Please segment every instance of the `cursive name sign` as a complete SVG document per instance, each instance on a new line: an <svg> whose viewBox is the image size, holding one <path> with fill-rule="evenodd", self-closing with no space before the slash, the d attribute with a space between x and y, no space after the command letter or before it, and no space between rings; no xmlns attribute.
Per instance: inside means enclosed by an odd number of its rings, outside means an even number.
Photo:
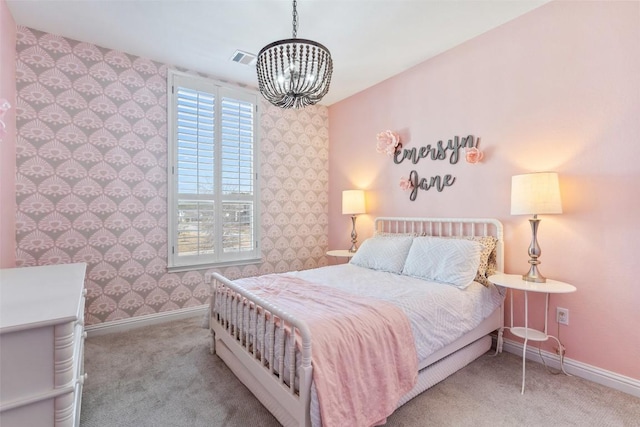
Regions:
<svg viewBox="0 0 640 427"><path fill-rule="evenodd" d="M447 161L451 164L457 164L460 158L461 151L467 148L470 149L476 147L478 140L474 141L474 137L471 135L461 138L456 136L445 143L441 140L434 145L429 144L418 148L412 148L408 149L404 148L399 144L394 154L393 159L395 164L401 164L406 160L417 165L420 160L425 159L435 161ZM416 170L412 170L409 176L408 183L411 190L410 197L410 201L416 201L418 190L428 191L434 187L438 192L442 192L446 187L452 186L455 182L456 178L450 174L433 176L428 178L420 178Z"/></svg>
<svg viewBox="0 0 640 427"><path fill-rule="evenodd" d="M434 187L438 192L442 192L445 187L451 186L455 182L456 178L449 174L442 176L437 175L429 178L419 178L416 170L412 170L409 176L409 182L411 183L412 187L410 195L410 200L415 201L419 189L422 190L427 191Z"/></svg>
<svg viewBox="0 0 640 427"><path fill-rule="evenodd" d="M460 157L460 151L466 147L471 148L475 147L473 135L463 138L456 137L452 140L448 140L446 146L442 140L438 141L434 147L430 144L417 148L403 149L400 143L394 155L394 163L400 164L405 160L411 160L412 164L417 164L422 158L429 158L432 160L445 160L448 158L450 164L456 164Z"/></svg>

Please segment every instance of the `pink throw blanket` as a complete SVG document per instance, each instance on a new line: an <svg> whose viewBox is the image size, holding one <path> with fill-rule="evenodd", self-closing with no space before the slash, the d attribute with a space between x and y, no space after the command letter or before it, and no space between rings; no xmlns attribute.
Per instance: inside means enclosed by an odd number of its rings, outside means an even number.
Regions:
<svg viewBox="0 0 640 427"><path fill-rule="evenodd" d="M319 401L323 427L344 426L370 426L385 422L387 416L394 411L400 398L414 387L417 377L417 358L411 329L408 319L401 309L389 303L374 299L355 296L330 287L310 283L294 277L283 275L267 275L236 281L241 285L262 298L278 306L307 323L312 334L312 354L313 376Z"/></svg>

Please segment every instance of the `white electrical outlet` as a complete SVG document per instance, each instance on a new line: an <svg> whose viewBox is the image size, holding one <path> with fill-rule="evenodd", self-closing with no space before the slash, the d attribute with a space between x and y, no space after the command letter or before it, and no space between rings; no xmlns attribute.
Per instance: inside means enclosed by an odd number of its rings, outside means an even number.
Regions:
<svg viewBox="0 0 640 427"><path fill-rule="evenodd" d="M565 308L557 307L556 315L556 319L557 323L567 325L569 324L569 310Z"/></svg>

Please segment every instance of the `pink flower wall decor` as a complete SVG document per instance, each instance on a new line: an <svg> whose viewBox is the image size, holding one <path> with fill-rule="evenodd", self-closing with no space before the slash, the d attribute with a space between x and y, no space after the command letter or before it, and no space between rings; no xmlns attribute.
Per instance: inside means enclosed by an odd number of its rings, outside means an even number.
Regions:
<svg viewBox="0 0 640 427"><path fill-rule="evenodd" d="M400 182L399 184L401 189L404 191L408 191L413 189L414 188L413 184L410 179L403 177L401 177Z"/></svg>
<svg viewBox="0 0 640 427"><path fill-rule="evenodd" d="M377 146L376 150L378 153L385 154L390 157L394 155L397 150L400 143L400 136L396 133L390 130L385 131L377 134Z"/></svg>
<svg viewBox="0 0 640 427"><path fill-rule="evenodd" d="M0 99L0 118L2 118L7 111L11 108L11 104L5 99Z"/></svg>
<svg viewBox="0 0 640 427"><path fill-rule="evenodd" d="M3 122L3 118L6 112L11 108L11 104L5 99L0 99L0 140L3 138L6 133L6 125L4 121Z"/></svg>
<svg viewBox="0 0 640 427"><path fill-rule="evenodd" d="M475 164L479 163L482 159L483 158L483 154L479 149L475 147L470 147L472 148L465 148L465 158L468 163Z"/></svg>

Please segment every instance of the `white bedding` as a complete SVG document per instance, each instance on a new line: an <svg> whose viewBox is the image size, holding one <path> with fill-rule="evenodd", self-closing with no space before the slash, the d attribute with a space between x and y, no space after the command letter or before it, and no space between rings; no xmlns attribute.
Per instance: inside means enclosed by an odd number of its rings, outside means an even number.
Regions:
<svg viewBox="0 0 640 427"><path fill-rule="evenodd" d="M350 264L343 264L308 270L286 273L310 282L331 286L355 294L384 300L398 305L406 314L409 319L416 344L419 368L423 368L422 362L433 353L476 327L502 303L503 297L495 286L486 287L475 282L463 290L451 285L427 281L407 276L373 270Z"/></svg>

